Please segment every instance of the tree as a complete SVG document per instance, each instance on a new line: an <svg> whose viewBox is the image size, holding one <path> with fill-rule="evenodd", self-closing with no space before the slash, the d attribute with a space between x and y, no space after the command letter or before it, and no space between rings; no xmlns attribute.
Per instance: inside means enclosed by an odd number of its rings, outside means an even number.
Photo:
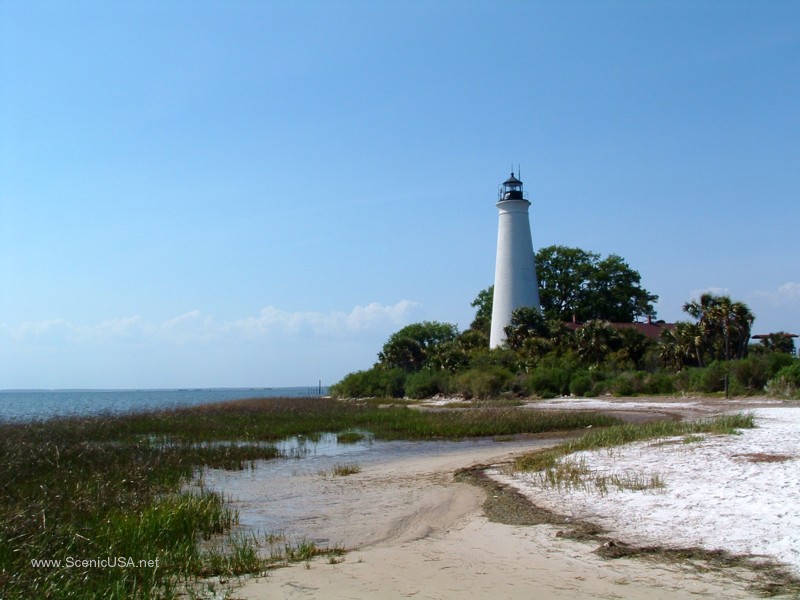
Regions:
<svg viewBox="0 0 800 600"><path fill-rule="evenodd" d="M469 362L469 357L466 348L462 345L460 336L457 340L448 341L432 346L429 350L424 365L425 368L433 371L448 371L454 373L466 367Z"/></svg>
<svg viewBox="0 0 800 600"><path fill-rule="evenodd" d="M577 248L553 245L541 249L534 254L542 309L548 317L566 321L576 315L585 302L586 293L593 266L599 256Z"/></svg>
<svg viewBox="0 0 800 600"><path fill-rule="evenodd" d="M460 347L467 353L484 349L489 346L489 333L483 330L467 329L459 335L457 342Z"/></svg>
<svg viewBox="0 0 800 600"><path fill-rule="evenodd" d="M625 327L616 330L617 335L612 347L613 353L609 358L614 360L619 367L624 366L629 369L635 369L646 370L645 363L651 349L655 344L655 342L634 328L630 327Z"/></svg>
<svg viewBox="0 0 800 600"><path fill-rule="evenodd" d="M584 363L592 365L599 365L612 350L613 345L618 341L619 335L610 325L607 321L597 319L585 323L583 327L576 331L576 337L577 353L579 357Z"/></svg>
<svg viewBox="0 0 800 600"><path fill-rule="evenodd" d="M586 298L586 312L592 319L603 319L613 322L633 322L636 317L654 315L653 303L657 301L658 297L641 288L641 275L633 270L629 266L620 256L612 254L597 263L595 269L590 276Z"/></svg>
<svg viewBox="0 0 800 600"><path fill-rule="evenodd" d="M490 333L492 314L494 285L480 291L471 304L472 307L477 308L475 318L471 324L469 329L484 332L488 337Z"/></svg>
<svg viewBox="0 0 800 600"><path fill-rule="evenodd" d="M744 302L733 301L727 296L720 296L710 293L703 293L698 300L693 300L684 304L683 310L697 320L701 340L699 346L701 352L712 360L729 360L733 358L742 358L746 357L752 324L755 317ZM698 364L703 367L704 356L698 356Z"/></svg>
<svg viewBox="0 0 800 600"><path fill-rule="evenodd" d="M698 366L704 366L702 347L702 335L698 324L683 321L675 323L675 329L662 331L659 346L659 357L663 366L676 371L687 365L694 364Z"/></svg>
<svg viewBox="0 0 800 600"><path fill-rule="evenodd" d="M795 352L795 344L792 335L781 330L780 332L771 333L761 338L761 343L764 349L771 352L780 352L793 355Z"/></svg>
<svg viewBox="0 0 800 600"><path fill-rule="evenodd" d="M427 366L427 361L434 356L438 348L442 345L455 340L458 335L457 325L446 323L425 321L425 322L411 324L391 335L378 355L379 365L384 368L400 368L407 372L417 371Z"/></svg>
<svg viewBox="0 0 800 600"><path fill-rule="evenodd" d="M506 345L510 348L516 350L520 349L526 339L533 337L549 337L550 332L543 314L539 309L532 307L521 307L514 310L511 317L510 324L503 329L506 335Z"/></svg>
<svg viewBox="0 0 800 600"><path fill-rule="evenodd" d="M641 287L641 276L619 256L613 254L601 260L600 255L577 248L554 245L540 249L535 255L535 261L539 283L541 307L547 318L567 321L575 317L580 321L596 319L618 322L632 322L638 317L654 314L653 303L659 298Z"/></svg>

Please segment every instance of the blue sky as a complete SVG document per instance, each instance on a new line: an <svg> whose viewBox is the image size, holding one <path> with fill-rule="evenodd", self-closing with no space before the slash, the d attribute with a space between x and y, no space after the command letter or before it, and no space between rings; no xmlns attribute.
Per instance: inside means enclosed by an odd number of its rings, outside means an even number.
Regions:
<svg viewBox="0 0 800 600"><path fill-rule="evenodd" d="M756 331L800 330L799 201L800 177L800 3L791 1L547 2L457 1L223 2L6 2L0 3L0 388L275 386L333 383L350 371L370 367L387 336L408 323L426 319L470 325L476 293L493 283L497 187L517 163L530 198L534 247L561 244L624 257L659 300L658 318L682 319L681 304L708 289L745 301L757 316Z"/></svg>

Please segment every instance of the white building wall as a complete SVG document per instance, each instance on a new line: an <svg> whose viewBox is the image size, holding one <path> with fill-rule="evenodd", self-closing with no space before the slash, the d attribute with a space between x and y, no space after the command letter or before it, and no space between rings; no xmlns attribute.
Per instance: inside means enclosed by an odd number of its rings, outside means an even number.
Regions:
<svg viewBox="0 0 800 600"><path fill-rule="evenodd" d="M503 328L510 324L512 311L523 306L530 306L540 308L539 291L533 252L529 213L530 202L524 199L501 200L497 204L499 211L499 219L495 279L490 340L490 347L494 348L503 344L507 338Z"/></svg>

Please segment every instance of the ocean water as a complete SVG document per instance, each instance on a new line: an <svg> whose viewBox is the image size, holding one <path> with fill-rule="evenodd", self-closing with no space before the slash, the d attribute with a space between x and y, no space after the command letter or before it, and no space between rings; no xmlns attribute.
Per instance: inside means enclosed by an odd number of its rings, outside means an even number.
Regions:
<svg viewBox="0 0 800 600"><path fill-rule="evenodd" d="M0 390L0 420L22 421L47 418L55 416L78 415L83 416L104 413L120 413L147 410L164 409L230 400L258 397L311 397L320 395L320 388L313 387L244 388L127 390ZM321 387L322 394L327 394L327 388Z"/></svg>

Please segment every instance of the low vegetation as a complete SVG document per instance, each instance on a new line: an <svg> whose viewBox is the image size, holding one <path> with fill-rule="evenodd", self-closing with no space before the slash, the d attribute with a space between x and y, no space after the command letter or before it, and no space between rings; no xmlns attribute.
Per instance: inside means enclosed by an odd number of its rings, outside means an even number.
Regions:
<svg viewBox="0 0 800 600"><path fill-rule="evenodd" d="M412 323L391 335L378 354L373 367L348 374L330 389L333 395L346 398L387 397L421 399L439 394L460 396L468 400L502 397L625 396L684 393L734 395L768 394L789 399L800 398L800 361L795 357L793 336L781 331L762 338L760 344L749 344L755 316L744 303L708 293L684 304L683 310L692 320L668 324L654 319L653 302L658 298L640 287L640 277L619 256L604 258L578 249L557 246L541 249L535 257L540 282L541 310L525 306L515 310L505 331L506 341L502 347L489 349L493 288L482 290L472 304L478 310L470 327L460 333L454 324L435 322ZM650 323L647 336L641 332L645 316Z"/></svg>
<svg viewBox="0 0 800 600"><path fill-rule="evenodd" d="M514 461L514 468L519 471L545 471L549 469L556 469L561 458L580 451L610 448L639 441L685 436L683 440L696 441L700 434L735 434L738 430L756 427L753 414L739 414L722 416L707 420L686 422L666 421L658 421L642 424L623 424L592 431L578 438L569 440L553 448L521 455Z"/></svg>
<svg viewBox="0 0 800 600"><path fill-rule="evenodd" d="M579 438L567 441L553 448L520 455L514 462L514 470L535 473L534 481L543 487L551 487L563 490L577 489L604 495L611 489L645 491L659 490L666 485L660 474L643 470L619 474L599 474L591 470L584 459L570 456L577 452L615 447L634 442L683 436L682 443L692 443L703 439L699 434L735 434L739 429L755 427L753 414L738 414L719 417L710 420L690 422L660 421L643 424L622 424L588 433Z"/></svg>
<svg viewBox="0 0 800 600"><path fill-rule="evenodd" d="M800 399L800 361L794 361L794 362L780 369L768 383L765 390L772 395L782 398L789 399Z"/></svg>
<svg viewBox="0 0 800 600"><path fill-rule="evenodd" d="M563 458L554 465L537 472L534 481L540 486L545 488L550 487L567 491L577 489L602 495L606 495L610 489L643 491L650 490L658 490L665 487L665 483L660 474L641 471L618 474L599 474L591 470L584 459L577 460Z"/></svg>
<svg viewBox="0 0 800 600"><path fill-rule="evenodd" d="M346 476L356 474L361 472L361 467L357 464L349 463L347 464L337 464L333 466L332 470L332 474L336 476Z"/></svg>
<svg viewBox="0 0 800 600"><path fill-rule="evenodd" d="M181 579L250 571L253 565L245 550L221 553L212 546L202 550L197 542L228 531L238 518L219 495L201 489L196 492L181 491L182 483L190 480L197 467L241 468L257 459L275 458L275 448L253 446L197 447L181 443L159 444L133 439L124 441L90 433L97 428L88 421L68 419L28 424L4 424L0 428L0 595L4 598L141 598L173 596Z"/></svg>
<svg viewBox="0 0 800 600"><path fill-rule="evenodd" d="M605 416L568 413L545 413L504 406L482 410L418 411L401 403L345 402L321 398L255 399L140 414L56 419L26 423L0 423L0 597L5 599L28 598L74 599L89 598L174 598L195 587L197 579L264 571L279 560L299 560L330 551L303 544L263 544L251 537L229 534L238 517L224 497L201 488L203 468L254 469L257 461L283 457L272 442L292 436L316 437L323 432L336 433L342 441L354 442L361 434L380 439L456 439L475 436L500 436L615 424L616 420ZM359 465L336 465L335 475L357 474Z"/></svg>

